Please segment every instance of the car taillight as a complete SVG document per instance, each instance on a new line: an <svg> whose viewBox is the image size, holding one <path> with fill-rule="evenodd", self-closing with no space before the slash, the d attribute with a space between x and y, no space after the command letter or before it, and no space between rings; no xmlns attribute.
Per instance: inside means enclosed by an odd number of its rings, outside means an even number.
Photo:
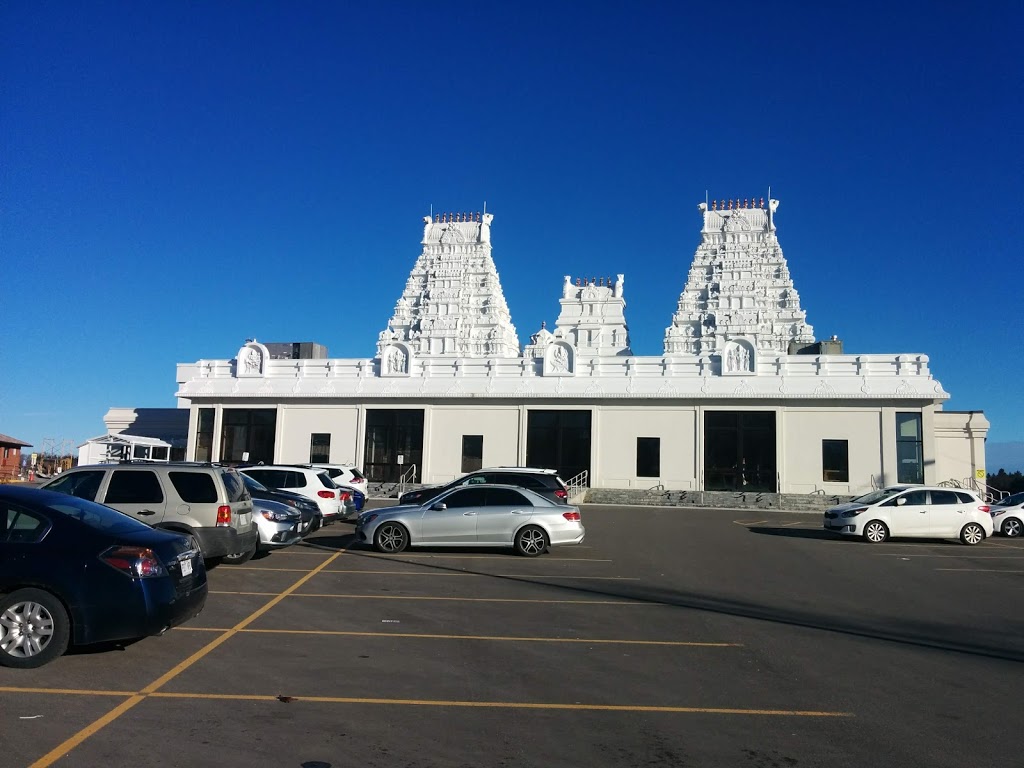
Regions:
<svg viewBox="0 0 1024 768"><path fill-rule="evenodd" d="M574 521L578 522L581 521L581 516L580 512L576 511L572 511L570 512L566 512L562 515L566 520L570 521Z"/></svg>
<svg viewBox="0 0 1024 768"><path fill-rule="evenodd" d="M341 501L348 501L351 497L351 493L344 491L339 492L339 497Z"/></svg>
<svg viewBox="0 0 1024 768"><path fill-rule="evenodd" d="M114 546L102 552L99 559L117 570L130 576L143 578L163 576L167 573L164 568L151 549L131 546Z"/></svg>
<svg viewBox="0 0 1024 768"><path fill-rule="evenodd" d="M563 489L559 488L554 491L554 495L560 499L567 499L567 491Z"/></svg>
<svg viewBox="0 0 1024 768"><path fill-rule="evenodd" d="M217 510L216 526L221 527L226 527L231 525L231 507L227 505L220 505Z"/></svg>
<svg viewBox="0 0 1024 768"><path fill-rule="evenodd" d="M979 511L985 513L990 513L991 509L989 505L980 505L978 508Z"/></svg>
<svg viewBox="0 0 1024 768"><path fill-rule="evenodd" d="M335 498L334 492L327 490L322 490L317 492L320 498L331 499Z"/></svg>

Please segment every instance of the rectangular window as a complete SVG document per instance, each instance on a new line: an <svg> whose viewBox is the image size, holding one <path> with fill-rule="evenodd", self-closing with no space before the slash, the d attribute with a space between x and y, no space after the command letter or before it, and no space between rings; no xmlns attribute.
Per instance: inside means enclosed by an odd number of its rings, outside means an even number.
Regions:
<svg viewBox="0 0 1024 768"><path fill-rule="evenodd" d="M824 482L849 482L849 453L847 440L827 440L822 440L822 478Z"/></svg>
<svg viewBox="0 0 1024 768"><path fill-rule="evenodd" d="M212 460L212 449L213 441L215 408L199 408L197 416L196 445L195 452L195 460L201 462L208 462Z"/></svg>
<svg viewBox="0 0 1024 768"><path fill-rule="evenodd" d="M660 477L660 438L654 437L638 437L636 455L636 477L656 478Z"/></svg>
<svg viewBox="0 0 1024 768"><path fill-rule="evenodd" d="M920 413L896 413L896 437L897 481L901 483L923 484L923 441L922 418Z"/></svg>
<svg viewBox="0 0 1024 768"><path fill-rule="evenodd" d="M164 461L168 461L168 447L164 446L152 446L151 457L153 460Z"/></svg>
<svg viewBox="0 0 1024 768"><path fill-rule="evenodd" d="M483 435L464 435L462 439L462 450L461 471L464 473L476 471L482 468L482 459Z"/></svg>
<svg viewBox="0 0 1024 768"><path fill-rule="evenodd" d="M330 449L331 435L328 433L311 433L310 452L310 463L328 463L330 459Z"/></svg>

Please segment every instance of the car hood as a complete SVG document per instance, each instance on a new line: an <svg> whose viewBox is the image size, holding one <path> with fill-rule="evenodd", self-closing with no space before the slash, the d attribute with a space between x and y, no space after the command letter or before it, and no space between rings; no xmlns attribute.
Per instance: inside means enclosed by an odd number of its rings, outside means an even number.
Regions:
<svg viewBox="0 0 1024 768"><path fill-rule="evenodd" d="M848 502L830 508L826 511L831 512L840 513L854 509L861 509L870 506L860 503Z"/></svg>
<svg viewBox="0 0 1024 768"><path fill-rule="evenodd" d="M390 516L407 512L412 510L421 509L421 505L417 504L407 504L403 505L397 505L372 509L364 509L357 518L357 522L369 514L377 514L378 518L385 516Z"/></svg>

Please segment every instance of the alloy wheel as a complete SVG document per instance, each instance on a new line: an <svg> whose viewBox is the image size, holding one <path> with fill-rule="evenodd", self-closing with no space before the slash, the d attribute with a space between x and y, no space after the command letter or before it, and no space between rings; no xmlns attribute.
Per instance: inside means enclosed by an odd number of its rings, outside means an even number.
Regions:
<svg viewBox="0 0 1024 768"><path fill-rule="evenodd" d="M536 528L528 528L520 533L519 540L520 550L525 554L531 556L541 554L546 547L546 541L544 533L540 530Z"/></svg>
<svg viewBox="0 0 1024 768"><path fill-rule="evenodd" d="M1022 532L1022 525L1021 521L1014 518L1012 518L1005 521L1002 531L1005 536L1010 537L1019 537Z"/></svg>
<svg viewBox="0 0 1024 768"><path fill-rule="evenodd" d="M980 543L984 538L984 532L980 525L974 524L969 524L962 530L962 538L965 544L974 545Z"/></svg>
<svg viewBox="0 0 1024 768"><path fill-rule="evenodd" d="M868 540L873 543L879 543L884 542L887 536L887 532L884 524L876 521L868 524L865 530L865 535Z"/></svg>
<svg viewBox="0 0 1024 768"><path fill-rule="evenodd" d="M405 548L406 540L406 532L401 526L394 524L385 524L378 533L378 542L381 550L387 552L400 552Z"/></svg>

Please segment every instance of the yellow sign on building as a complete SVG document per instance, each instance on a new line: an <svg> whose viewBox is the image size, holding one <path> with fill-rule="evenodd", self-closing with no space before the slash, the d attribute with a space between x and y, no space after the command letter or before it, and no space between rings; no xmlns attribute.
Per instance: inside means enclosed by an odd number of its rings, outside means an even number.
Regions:
<svg viewBox="0 0 1024 768"><path fill-rule="evenodd" d="M984 468L976 469L975 475L976 479L982 480L986 479L986 471Z"/></svg>

